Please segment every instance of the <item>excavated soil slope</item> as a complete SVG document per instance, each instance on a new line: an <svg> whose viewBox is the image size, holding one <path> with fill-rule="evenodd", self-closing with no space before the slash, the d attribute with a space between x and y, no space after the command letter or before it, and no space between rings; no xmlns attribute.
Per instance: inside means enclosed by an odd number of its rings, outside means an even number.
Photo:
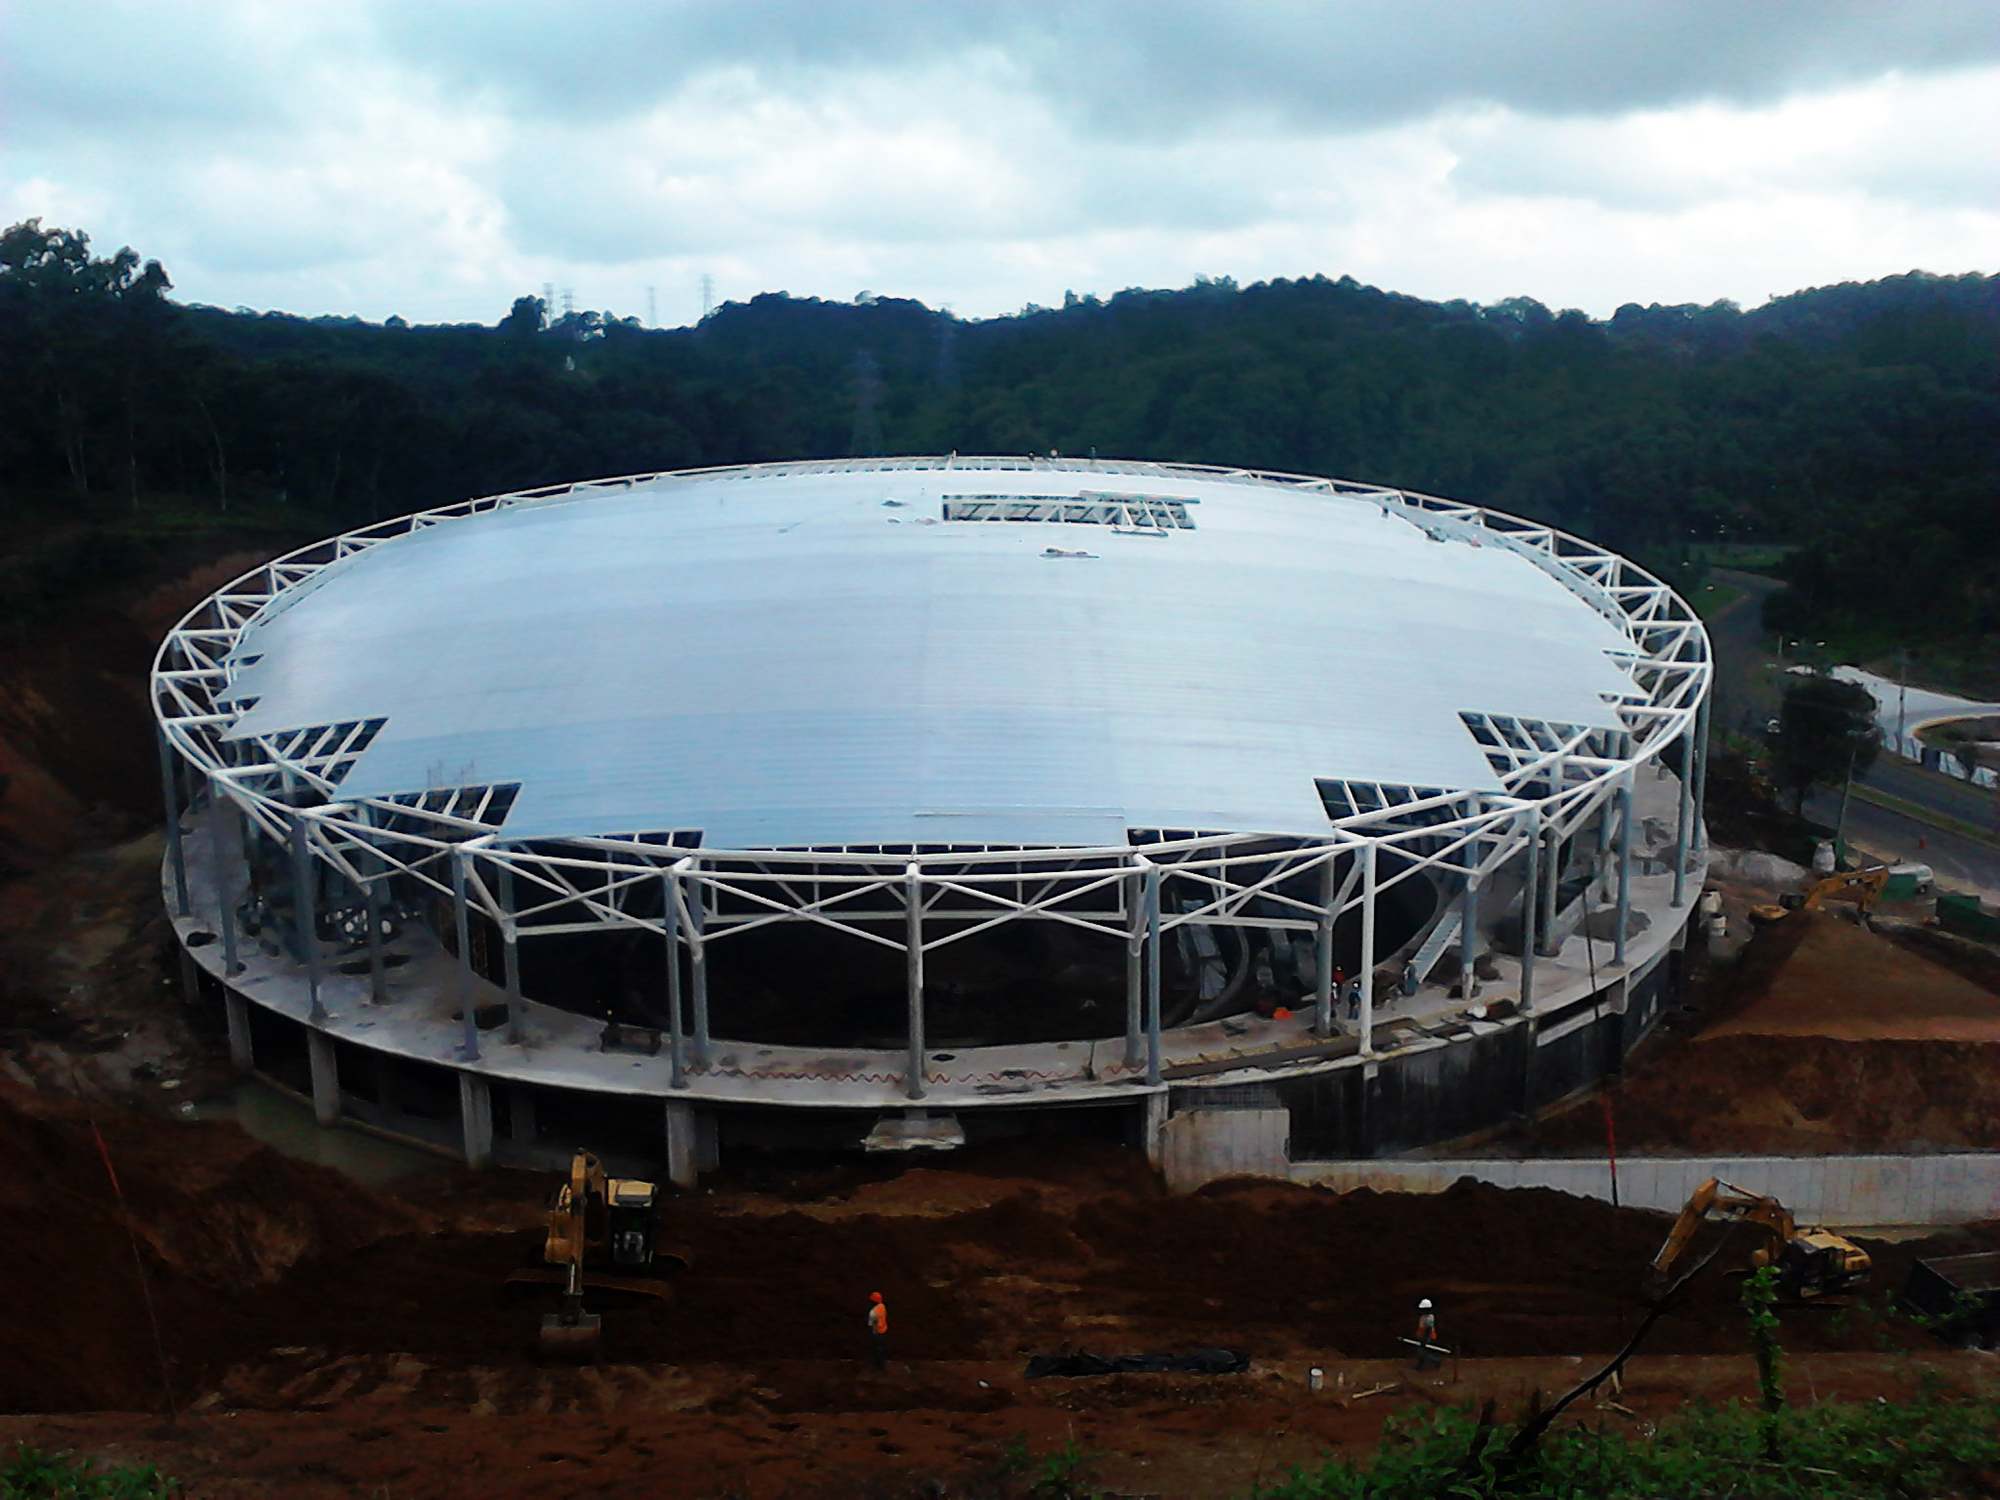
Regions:
<svg viewBox="0 0 2000 1500"><path fill-rule="evenodd" d="M159 1461L198 1497L488 1500L610 1493L689 1497L1026 1495L1043 1457L1075 1444L1114 1493L1231 1497L1329 1451L1366 1452L1389 1414L1496 1395L1510 1412L1574 1382L1641 1318L1635 1287L1666 1220L1543 1191L1508 1192L1466 1183L1436 1197L1350 1194L1238 1181L1177 1199L1131 1154L1082 1143L987 1151L901 1174L875 1161L790 1179L778 1173L668 1200L669 1233L694 1252L669 1301L604 1302L605 1360L587 1367L542 1364L531 1347L548 1292L503 1283L534 1250L543 1179L447 1171L410 1189L415 1208L273 1155L230 1128L94 1110L126 1199L114 1196L86 1107L0 1089L0 1188L11 1231L0 1239L0 1414L0 1438ZM1899 1397L1927 1365L1973 1387L1991 1378L1976 1356L1946 1354L1878 1299L1857 1309L1787 1313L1788 1368L1814 1399ZM1750 1252L1742 1239L1661 1325L1623 1395L1618 1421L1652 1420L1698 1396L1740 1397L1754 1388L1730 1266ZM1025 1381L1026 1352L1178 1350L1233 1345L1255 1357L1245 1374ZM1412 1375L1397 1343L1419 1295L1438 1300L1443 1336L1466 1357L1433 1377ZM1911 1258L1984 1243L1964 1234L1927 1243L1872 1244L1881 1294L1900 1284ZM873 1289L892 1307L890 1369L866 1368L860 1312ZM1307 1394L1306 1366L1325 1366L1329 1390ZM139 1267L162 1333L154 1343Z"/></svg>
<svg viewBox="0 0 2000 1500"><path fill-rule="evenodd" d="M1438 1298L1451 1339L1471 1356L1567 1354L1615 1349L1639 1314L1634 1288L1665 1227L1661 1217L1543 1191L1505 1192L1466 1182L1438 1196L1346 1195L1268 1184L1223 1184L1188 1198L1169 1197L1128 1153L1074 1145L1061 1169L1037 1179L1040 1157L1000 1151L960 1172L927 1171L801 1203L730 1189L673 1201L670 1234L695 1254L672 1299L610 1309L605 1352L613 1363L681 1365L816 1361L851 1370L866 1293L881 1289L894 1309L896 1354L911 1361L1003 1360L1074 1345L1114 1351L1231 1344L1266 1359L1388 1357L1418 1296ZM117 1203L84 1107L0 1090L0 1193L16 1227L0 1245L0 1407L35 1410L157 1404L161 1375L134 1262L145 1265L176 1397L185 1402L239 1365L232 1399L253 1404L330 1362L361 1361L348 1383L374 1388L404 1356L432 1367L533 1371L532 1334L547 1293L502 1284L534 1252L533 1205L547 1185L531 1177L495 1180L477 1213L422 1213L252 1144L232 1127L97 1114L126 1198ZM1656 1334L1656 1353L1722 1353L1742 1347L1731 1284L1718 1274ZM1873 1347L1873 1336L1821 1318L1796 1330L1801 1348ZM1883 1247L1883 1284L1896 1285L1910 1249Z"/></svg>
<svg viewBox="0 0 2000 1500"><path fill-rule="evenodd" d="M0 1210L8 1226L0 1238L0 1410L159 1406L162 1364L151 1321L158 1318L170 1385L186 1400L224 1363L268 1349L254 1293L315 1256L344 1253L420 1222L420 1216L329 1171L282 1157L230 1125L177 1122L69 1101L0 1084Z"/></svg>
<svg viewBox="0 0 2000 1500"><path fill-rule="evenodd" d="M2000 995L1851 921L1823 913L1800 913L1780 925L1800 929L1791 938L1789 954L1759 991L1750 993L1701 1032L1703 1042L1737 1035L1830 1037L1846 1040L1940 1040L1979 1043L2000 1042Z"/></svg>
<svg viewBox="0 0 2000 1500"><path fill-rule="evenodd" d="M1868 1153L2000 1147L2000 995L1983 982L1983 966L1955 957L1956 973L1923 952L1919 933L1900 943L1831 914L1799 914L1762 931L1715 987L1713 1006L1692 1038L1667 1038L1639 1053L1625 1079L1611 1090L1620 1149L1632 1153ZM1506 1144L1513 1152L1594 1154L1604 1148L1604 1115L1594 1099L1545 1121Z"/></svg>
<svg viewBox="0 0 2000 1500"><path fill-rule="evenodd" d="M102 1097L171 1094L188 1083L206 1087L222 1078L188 1014L167 992L171 945L159 898L161 791L147 692L147 672L161 632L191 604L266 555L238 552L141 591L135 583L68 600L45 619L0 634L0 1078ZM167 545L158 562L164 575L184 548Z"/></svg>

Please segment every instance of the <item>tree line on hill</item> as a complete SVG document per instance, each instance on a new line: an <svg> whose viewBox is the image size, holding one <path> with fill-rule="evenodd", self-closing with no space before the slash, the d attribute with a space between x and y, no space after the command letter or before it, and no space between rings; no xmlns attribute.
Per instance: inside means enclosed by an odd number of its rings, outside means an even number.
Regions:
<svg viewBox="0 0 2000 1500"><path fill-rule="evenodd" d="M494 325L412 326L176 304L167 272L128 249L98 258L85 234L28 221L0 232L0 528L33 514L138 512L168 496L222 513L280 503L335 528L475 495L567 480L710 464L908 452L1088 453L1336 475L1445 495L1552 522L1680 577L1704 543L1793 543L1774 627L1885 644L1922 632L1965 639L2000 635L2000 276L1920 274L1803 291L1758 307L1626 305L1607 321L1517 298L1490 305L1427 301L1327 277L1123 292L976 322L890 296L840 303L771 293L723 306L693 328L653 329L592 311L556 316L526 296Z"/></svg>

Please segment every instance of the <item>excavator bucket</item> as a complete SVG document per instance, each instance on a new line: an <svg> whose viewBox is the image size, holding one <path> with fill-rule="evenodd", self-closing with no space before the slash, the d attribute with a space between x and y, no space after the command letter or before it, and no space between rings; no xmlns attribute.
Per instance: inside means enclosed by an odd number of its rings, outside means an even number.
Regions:
<svg viewBox="0 0 2000 1500"><path fill-rule="evenodd" d="M544 1315L539 1323L538 1352L546 1359L587 1363L595 1361L602 1350L601 1319L599 1315L579 1311L573 1314L566 1312Z"/></svg>

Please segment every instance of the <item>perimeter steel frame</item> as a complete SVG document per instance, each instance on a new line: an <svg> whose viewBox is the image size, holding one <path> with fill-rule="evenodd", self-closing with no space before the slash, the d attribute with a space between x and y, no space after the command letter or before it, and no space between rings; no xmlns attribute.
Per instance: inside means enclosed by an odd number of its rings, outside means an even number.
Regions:
<svg viewBox="0 0 2000 1500"><path fill-rule="evenodd" d="M1357 978L1376 971L1374 914L1384 891L1435 871L1439 892L1463 891L1466 917L1496 871L1525 861L1522 1008L1533 1014L1533 951L1545 934L1534 867L1545 837L1552 853L1595 819L1600 851L1613 805L1619 813L1619 908L1629 874L1630 778L1676 743L1685 745L1674 852L1676 899L1705 842L1697 809L1706 756L1702 729L1713 665L1700 618L1665 584L1623 558L1549 526L1435 496L1341 480L1206 465L956 457L810 462L673 471L512 492L448 505L340 534L254 568L197 606L165 636L150 679L169 798L176 797L175 755L190 770L190 803L202 787L240 811L244 827L339 874L367 904L372 935L384 885L400 876L451 902L460 964L468 968L467 916L474 910L498 926L506 949L509 1011L518 1005L518 942L534 937L620 930L649 931L666 944L676 1088L710 1060L706 948L780 922L811 922L905 954L909 1005L908 1098L923 1099L923 956L1012 921L1065 922L1128 944L1125 1071L1159 1080L1159 948L1173 930L1210 924L1297 933L1312 941L1319 962L1316 1027L1333 1031L1337 999L1326 986L1334 925L1358 910L1364 936ZM1225 479L1372 502L1435 538L1502 547L1547 572L1622 633L1633 689L1613 702L1620 729L1595 729L1487 714L1463 714L1503 787L1474 791L1321 780L1331 825L1325 837L1136 829L1127 845L1092 847L878 845L829 848L714 848L660 832L508 842L503 829L509 787L431 787L389 797L346 797L338 784L380 721L311 726L232 740L229 733L251 704L231 697L238 642L327 567L397 538L491 512L630 489L642 483L913 470L1105 472L1123 477ZM1362 1050L1372 1048L1373 984L1360 984ZM177 879L183 867L178 807L170 807L168 856ZM692 1014L684 1017L680 956L688 957ZM468 1005L464 1052L478 1055ZM1178 900L1167 907L1159 891L1170 879Z"/></svg>

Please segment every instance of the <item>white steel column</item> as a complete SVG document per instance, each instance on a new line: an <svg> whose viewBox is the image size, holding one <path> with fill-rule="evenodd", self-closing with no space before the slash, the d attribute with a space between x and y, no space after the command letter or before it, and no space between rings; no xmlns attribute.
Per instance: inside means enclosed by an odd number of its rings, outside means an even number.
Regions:
<svg viewBox="0 0 2000 1500"><path fill-rule="evenodd" d="M1539 857L1541 838L1541 811L1538 805L1527 808L1526 866L1520 903L1521 935L1520 1007L1525 1014L1532 1011L1537 942L1536 922Z"/></svg>
<svg viewBox="0 0 2000 1500"><path fill-rule="evenodd" d="M380 871L363 882L364 919L367 925L370 1003L378 1005L386 1003L386 982L381 949L381 931L383 916L380 895L380 882L387 877L388 861L382 858Z"/></svg>
<svg viewBox="0 0 2000 1500"><path fill-rule="evenodd" d="M1685 889L1691 828L1693 764L1694 760L1694 734L1692 725L1682 741L1681 766L1673 863L1672 908L1679 909L1686 905Z"/></svg>
<svg viewBox="0 0 2000 1500"><path fill-rule="evenodd" d="M682 1013L682 988L679 958L681 873L687 862L682 860L669 869L664 878L664 901L663 928L665 943L667 1006L669 1021L670 1087L681 1090L687 1087L687 1062Z"/></svg>
<svg viewBox="0 0 2000 1500"><path fill-rule="evenodd" d="M1145 970L1146 1050L1146 1081L1150 1086L1161 1083L1162 1049L1161 1020L1161 904L1160 871L1149 861L1144 861L1144 900L1147 929Z"/></svg>
<svg viewBox="0 0 2000 1500"><path fill-rule="evenodd" d="M1559 827L1550 824L1544 827L1543 835L1545 864L1543 869L1539 896L1540 906L1537 924L1541 956L1552 957L1558 952L1554 935L1557 915L1563 839Z"/></svg>
<svg viewBox="0 0 2000 1500"><path fill-rule="evenodd" d="M1693 803L1693 827L1696 850L1706 852L1708 845L1704 815L1706 771L1708 762L1710 710L1713 682L1704 692L1696 714Z"/></svg>
<svg viewBox="0 0 2000 1500"><path fill-rule="evenodd" d="M451 859L453 904L458 967L456 977L462 1022L461 1055L466 1061L477 1061L480 1056L470 941L469 917L466 892L467 878L465 850L454 846Z"/></svg>
<svg viewBox="0 0 2000 1500"><path fill-rule="evenodd" d="M175 766L175 755L165 733L162 729L156 736L164 806L167 843L174 882L176 915L189 917L191 909L181 817L181 805Z"/></svg>
<svg viewBox="0 0 2000 1500"><path fill-rule="evenodd" d="M218 904L218 922L223 945L225 980L243 970L239 950L237 880L246 860L242 814L233 801L225 797L217 797L210 821L211 874Z"/></svg>
<svg viewBox="0 0 2000 1500"><path fill-rule="evenodd" d="M1127 906L1126 996L1126 1025L1124 1055L1124 1065L1128 1070L1139 1067L1145 1055L1144 953L1147 933L1144 899L1144 874L1136 869L1120 881Z"/></svg>
<svg viewBox="0 0 2000 1500"><path fill-rule="evenodd" d="M1373 1031L1374 1027L1373 1006L1377 927L1377 845L1371 837L1363 851L1361 945L1357 970L1357 981L1360 985L1358 1015L1360 1054L1365 1057L1374 1054Z"/></svg>
<svg viewBox="0 0 2000 1500"><path fill-rule="evenodd" d="M708 980L706 958L705 907L699 875L699 862L688 862L687 872L691 876L684 885L688 903L692 1017L692 1034L688 1050L689 1062L695 1066L705 1068L709 1060L710 1046Z"/></svg>
<svg viewBox="0 0 2000 1500"><path fill-rule="evenodd" d="M906 949L907 1054L905 1092L912 1101L925 1098L924 971L922 927L923 897L919 864L911 861L905 871Z"/></svg>
<svg viewBox="0 0 2000 1500"><path fill-rule="evenodd" d="M303 813L295 811L290 828L295 931L307 977L309 994L309 1022L316 1025L326 1022L327 1016L321 997L320 956L317 928L316 904L312 893L312 873L306 833L306 821Z"/></svg>
<svg viewBox="0 0 2000 1500"><path fill-rule="evenodd" d="M1315 935L1315 1007L1314 1033L1323 1037L1332 1035L1334 1027L1334 997L1332 976L1334 965L1334 935L1336 915L1336 859L1330 852L1321 868L1321 909Z"/></svg>
<svg viewBox="0 0 2000 1500"><path fill-rule="evenodd" d="M1620 786L1618 796L1620 810L1617 858L1618 863L1617 878L1616 928L1614 944L1614 962L1622 967L1627 961L1627 932L1630 908L1630 877L1633 800L1633 771L1627 768Z"/></svg>
<svg viewBox="0 0 2000 1500"><path fill-rule="evenodd" d="M1461 930L1459 947L1460 965L1460 998L1469 1002L1473 995L1475 954L1477 930L1480 842L1474 838L1465 845L1466 867L1464 871L1461 898Z"/></svg>
<svg viewBox="0 0 2000 1500"><path fill-rule="evenodd" d="M518 1045L521 1040L520 1018L522 1003L518 940L518 930L514 919L515 901L514 875L511 864L502 862L499 867L498 877L499 897L503 913L501 928L503 947L503 978L507 1016L507 1041Z"/></svg>

